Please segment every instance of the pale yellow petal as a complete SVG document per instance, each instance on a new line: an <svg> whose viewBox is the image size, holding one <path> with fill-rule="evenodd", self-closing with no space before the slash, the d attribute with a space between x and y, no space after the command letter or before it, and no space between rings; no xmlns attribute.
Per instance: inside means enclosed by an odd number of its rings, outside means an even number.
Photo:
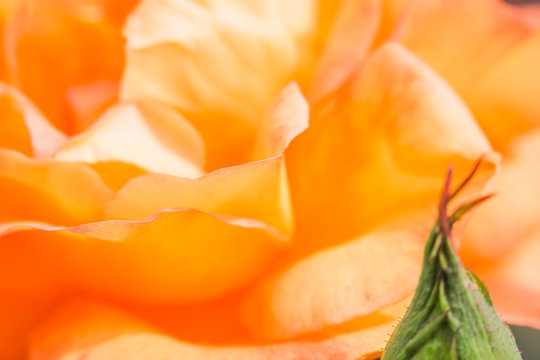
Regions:
<svg viewBox="0 0 540 360"><path fill-rule="evenodd" d="M197 2L162 0L144 0L129 19L125 32L127 39L128 62L122 85L122 99L151 99L167 103L184 113L201 133L208 147L207 170L243 163L249 160L250 153L245 150L251 146L261 117L265 109L283 86L290 81L299 66L301 57L297 37L300 30L290 25L290 18L283 17L283 11L289 9L274 1L236 1L224 3L220 1ZM306 17L312 16L307 12L295 16Z"/></svg>
<svg viewBox="0 0 540 360"><path fill-rule="evenodd" d="M150 172L156 172L192 178L202 175L202 169L204 162L204 144L196 129L184 118L177 112L166 106L154 102L121 103L107 111L95 126L71 139L62 148L56 155L56 159L64 161L81 162L92 164L103 162L122 162L138 166Z"/></svg>

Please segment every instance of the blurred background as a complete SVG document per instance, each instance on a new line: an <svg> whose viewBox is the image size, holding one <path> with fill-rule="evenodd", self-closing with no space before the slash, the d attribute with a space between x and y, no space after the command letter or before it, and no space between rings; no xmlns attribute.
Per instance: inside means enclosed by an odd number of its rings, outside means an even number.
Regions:
<svg viewBox="0 0 540 360"><path fill-rule="evenodd" d="M516 5L523 4L527 4L540 3L540 0L505 0L507 3L512 4L518 4Z"/></svg>
<svg viewBox="0 0 540 360"><path fill-rule="evenodd" d="M523 360L536 360L540 359L540 330L537 330L526 327L515 326L511 326L513 332L516 338L517 343L518 347L522 352ZM534 4L532 3L540 4L540 0L506 0L506 2L512 4L516 5L525 4Z"/></svg>
<svg viewBox="0 0 540 360"><path fill-rule="evenodd" d="M536 360L540 359L540 330L530 329L532 328L524 327L512 326L512 330L516 338L517 343L518 347L522 352L522 356L524 360Z"/></svg>
<svg viewBox="0 0 540 360"><path fill-rule="evenodd" d="M540 360L540 330L536 330L531 328L525 327L515 326L511 326L513 332L516 338L517 344L522 353L523 360ZM540 4L540 0L505 0L507 3L519 6L521 4Z"/></svg>

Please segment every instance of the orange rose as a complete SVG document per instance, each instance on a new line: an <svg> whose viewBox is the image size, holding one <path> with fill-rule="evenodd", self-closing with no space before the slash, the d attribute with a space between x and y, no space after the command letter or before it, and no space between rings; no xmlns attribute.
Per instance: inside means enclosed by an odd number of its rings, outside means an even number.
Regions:
<svg viewBox="0 0 540 360"><path fill-rule="evenodd" d="M486 129L491 123L480 116L501 95L494 90L483 97L466 87L490 60L476 57L479 42L498 48L498 28L519 29L523 38L535 33L536 17L520 18L510 8L485 0L471 7L466 0L447 4L443 1L352 1L206 1L143 0L132 12L129 1L116 9L112 1L30 0L1 6L5 54L1 64L0 110L6 119L0 125L1 233L0 358L62 359L75 358L102 359L368 359L377 357L417 282L424 243L435 214L434 207L448 162L454 162L460 180L480 155L486 156L472 192L479 192L497 168L498 160L467 104ZM455 44L453 54L478 67L473 71L463 64L446 73L436 64L437 38L428 37L436 31L452 33L457 25L446 7L457 14L492 12L470 44ZM509 111L523 115L523 123L535 118L528 112L530 103L508 90ZM474 267L481 263L473 242L465 247ZM124 28L126 61L119 28L127 12L131 13ZM522 66L519 55L508 67ZM515 281L511 275L492 279ZM498 20L509 13L509 23Z"/></svg>

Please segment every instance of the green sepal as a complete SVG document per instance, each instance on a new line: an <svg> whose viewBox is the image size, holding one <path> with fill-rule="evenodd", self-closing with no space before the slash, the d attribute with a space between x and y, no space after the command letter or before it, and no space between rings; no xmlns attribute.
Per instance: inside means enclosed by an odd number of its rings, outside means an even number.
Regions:
<svg viewBox="0 0 540 360"><path fill-rule="evenodd" d="M509 329L500 319L495 311L490 297L485 287L477 277L462 266L461 262L452 245L450 231L453 224L465 213L488 197L484 197L461 206L449 217L446 212L447 204L465 185L472 177L478 166L478 162L473 171L458 188L450 195L449 188L452 172L450 168L441 198L439 217L428 238L424 253L422 272L411 304L402 320L393 332L382 356L382 360L513 360L522 359L512 334Z"/></svg>

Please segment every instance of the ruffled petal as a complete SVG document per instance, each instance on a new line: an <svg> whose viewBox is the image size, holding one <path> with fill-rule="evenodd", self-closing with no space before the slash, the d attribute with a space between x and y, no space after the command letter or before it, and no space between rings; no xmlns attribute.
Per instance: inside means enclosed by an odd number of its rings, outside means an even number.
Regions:
<svg viewBox="0 0 540 360"><path fill-rule="evenodd" d="M75 292L108 297L133 306L164 306L213 298L245 285L265 271L287 239L275 229L258 221L190 210L164 211L149 220L139 222L113 221L94 223L67 228L35 222L21 222L3 223L0 227L0 281L2 285L0 292L0 345L0 358L22 358L21 354L26 345L30 330L56 302Z"/></svg>
<svg viewBox="0 0 540 360"><path fill-rule="evenodd" d="M342 245L309 256L278 272L265 281L252 292L245 306L245 323L256 336L273 340L286 339L300 335L317 331L325 327L346 322L357 317L370 314L386 306L402 300L414 290L420 273L423 248L429 232L431 216L423 214L415 218L403 220L387 226Z"/></svg>
<svg viewBox="0 0 540 360"><path fill-rule="evenodd" d="M95 126L73 138L57 153L55 158L59 160L94 164L112 162L121 162L134 165L151 172L156 172L191 178L201 176L204 163L204 145L200 136L195 128L177 112L166 106L152 102L118 104L107 111Z"/></svg>
<svg viewBox="0 0 540 360"><path fill-rule="evenodd" d="M278 157L215 171L197 179L187 179L159 174L150 174L136 178L126 184L117 194L115 198L108 206L107 217L111 219L122 219L137 220L144 219L163 209L170 208L187 208L233 216L255 219L275 227L285 234L292 232L292 221L291 208L287 181L282 158Z"/></svg>
<svg viewBox="0 0 540 360"><path fill-rule="evenodd" d="M267 360L286 360L301 359L324 360L328 359L345 360L371 360L379 357L385 341L396 318L395 310L381 313L377 323L365 327L359 326L348 333L337 335L316 341L310 340L299 340L294 342L271 345L249 346L211 346L191 344L174 339L143 323L130 315L103 305L79 301L66 305L44 322L36 332L31 345L30 360L54 360L84 357L89 360L120 358L154 359L158 358L177 359L196 359Z"/></svg>
<svg viewBox="0 0 540 360"><path fill-rule="evenodd" d="M28 156L33 156L37 158L46 158L51 157L66 140L66 136L48 123L48 122L30 102L16 89L6 84L0 83L0 114L2 118L0 125L0 147L18 151Z"/></svg>
<svg viewBox="0 0 540 360"><path fill-rule="evenodd" d="M203 300L227 293L244 285L260 275L267 267L274 257L287 243L287 238L276 229L260 221L194 210L178 209L162 211L149 219L138 221L126 221L114 220L86 224L68 228L53 228L38 224L31 224L5 229L6 237L1 241L10 246L18 246L19 242L30 249L47 243L47 248L41 256L45 257L54 254L55 268L62 269L62 276L76 288L134 302L171 303Z"/></svg>
<svg viewBox="0 0 540 360"><path fill-rule="evenodd" d="M95 221L101 219L105 205L112 197L112 192L92 169L84 165L42 160L35 160L27 158L19 153L4 149L0 149L0 192L2 200L0 207L0 221L29 220L48 222L61 225L73 225L88 221Z"/></svg>
<svg viewBox="0 0 540 360"><path fill-rule="evenodd" d="M291 27L290 17L283 16L283 11L293 9L274 1L230 2L210 1L205 4L185 1L166 1L144 0L129 19L125 32L127 38L128 62L122 86L122 98L127 99L152 99L164 102L180 110L195 124L208 145L207 169L211 170L221 167L239 164L249 160L244 149L251 146L258 123L266 107L297 70L301 57L297 40L298 30ZM295 16L310 16L308 11Z"/></svg>
<svg viewBox="0 0 540 360"><path fill-rule="evenodd" d="M312 115L310 128L294 140L286 153L288 170L299 241L305 249L315 249L349 239L405 213L435 203L440 190L440 180L450 162L454 162L458 179L463 178L481 154L486 156L475 186L471 186L471 192L477 192L492 175L498 159L467 108L443 80L404 48L396 44L388 43L375 52L359 71L353 84L339 93L336 99Z"/></svg>

